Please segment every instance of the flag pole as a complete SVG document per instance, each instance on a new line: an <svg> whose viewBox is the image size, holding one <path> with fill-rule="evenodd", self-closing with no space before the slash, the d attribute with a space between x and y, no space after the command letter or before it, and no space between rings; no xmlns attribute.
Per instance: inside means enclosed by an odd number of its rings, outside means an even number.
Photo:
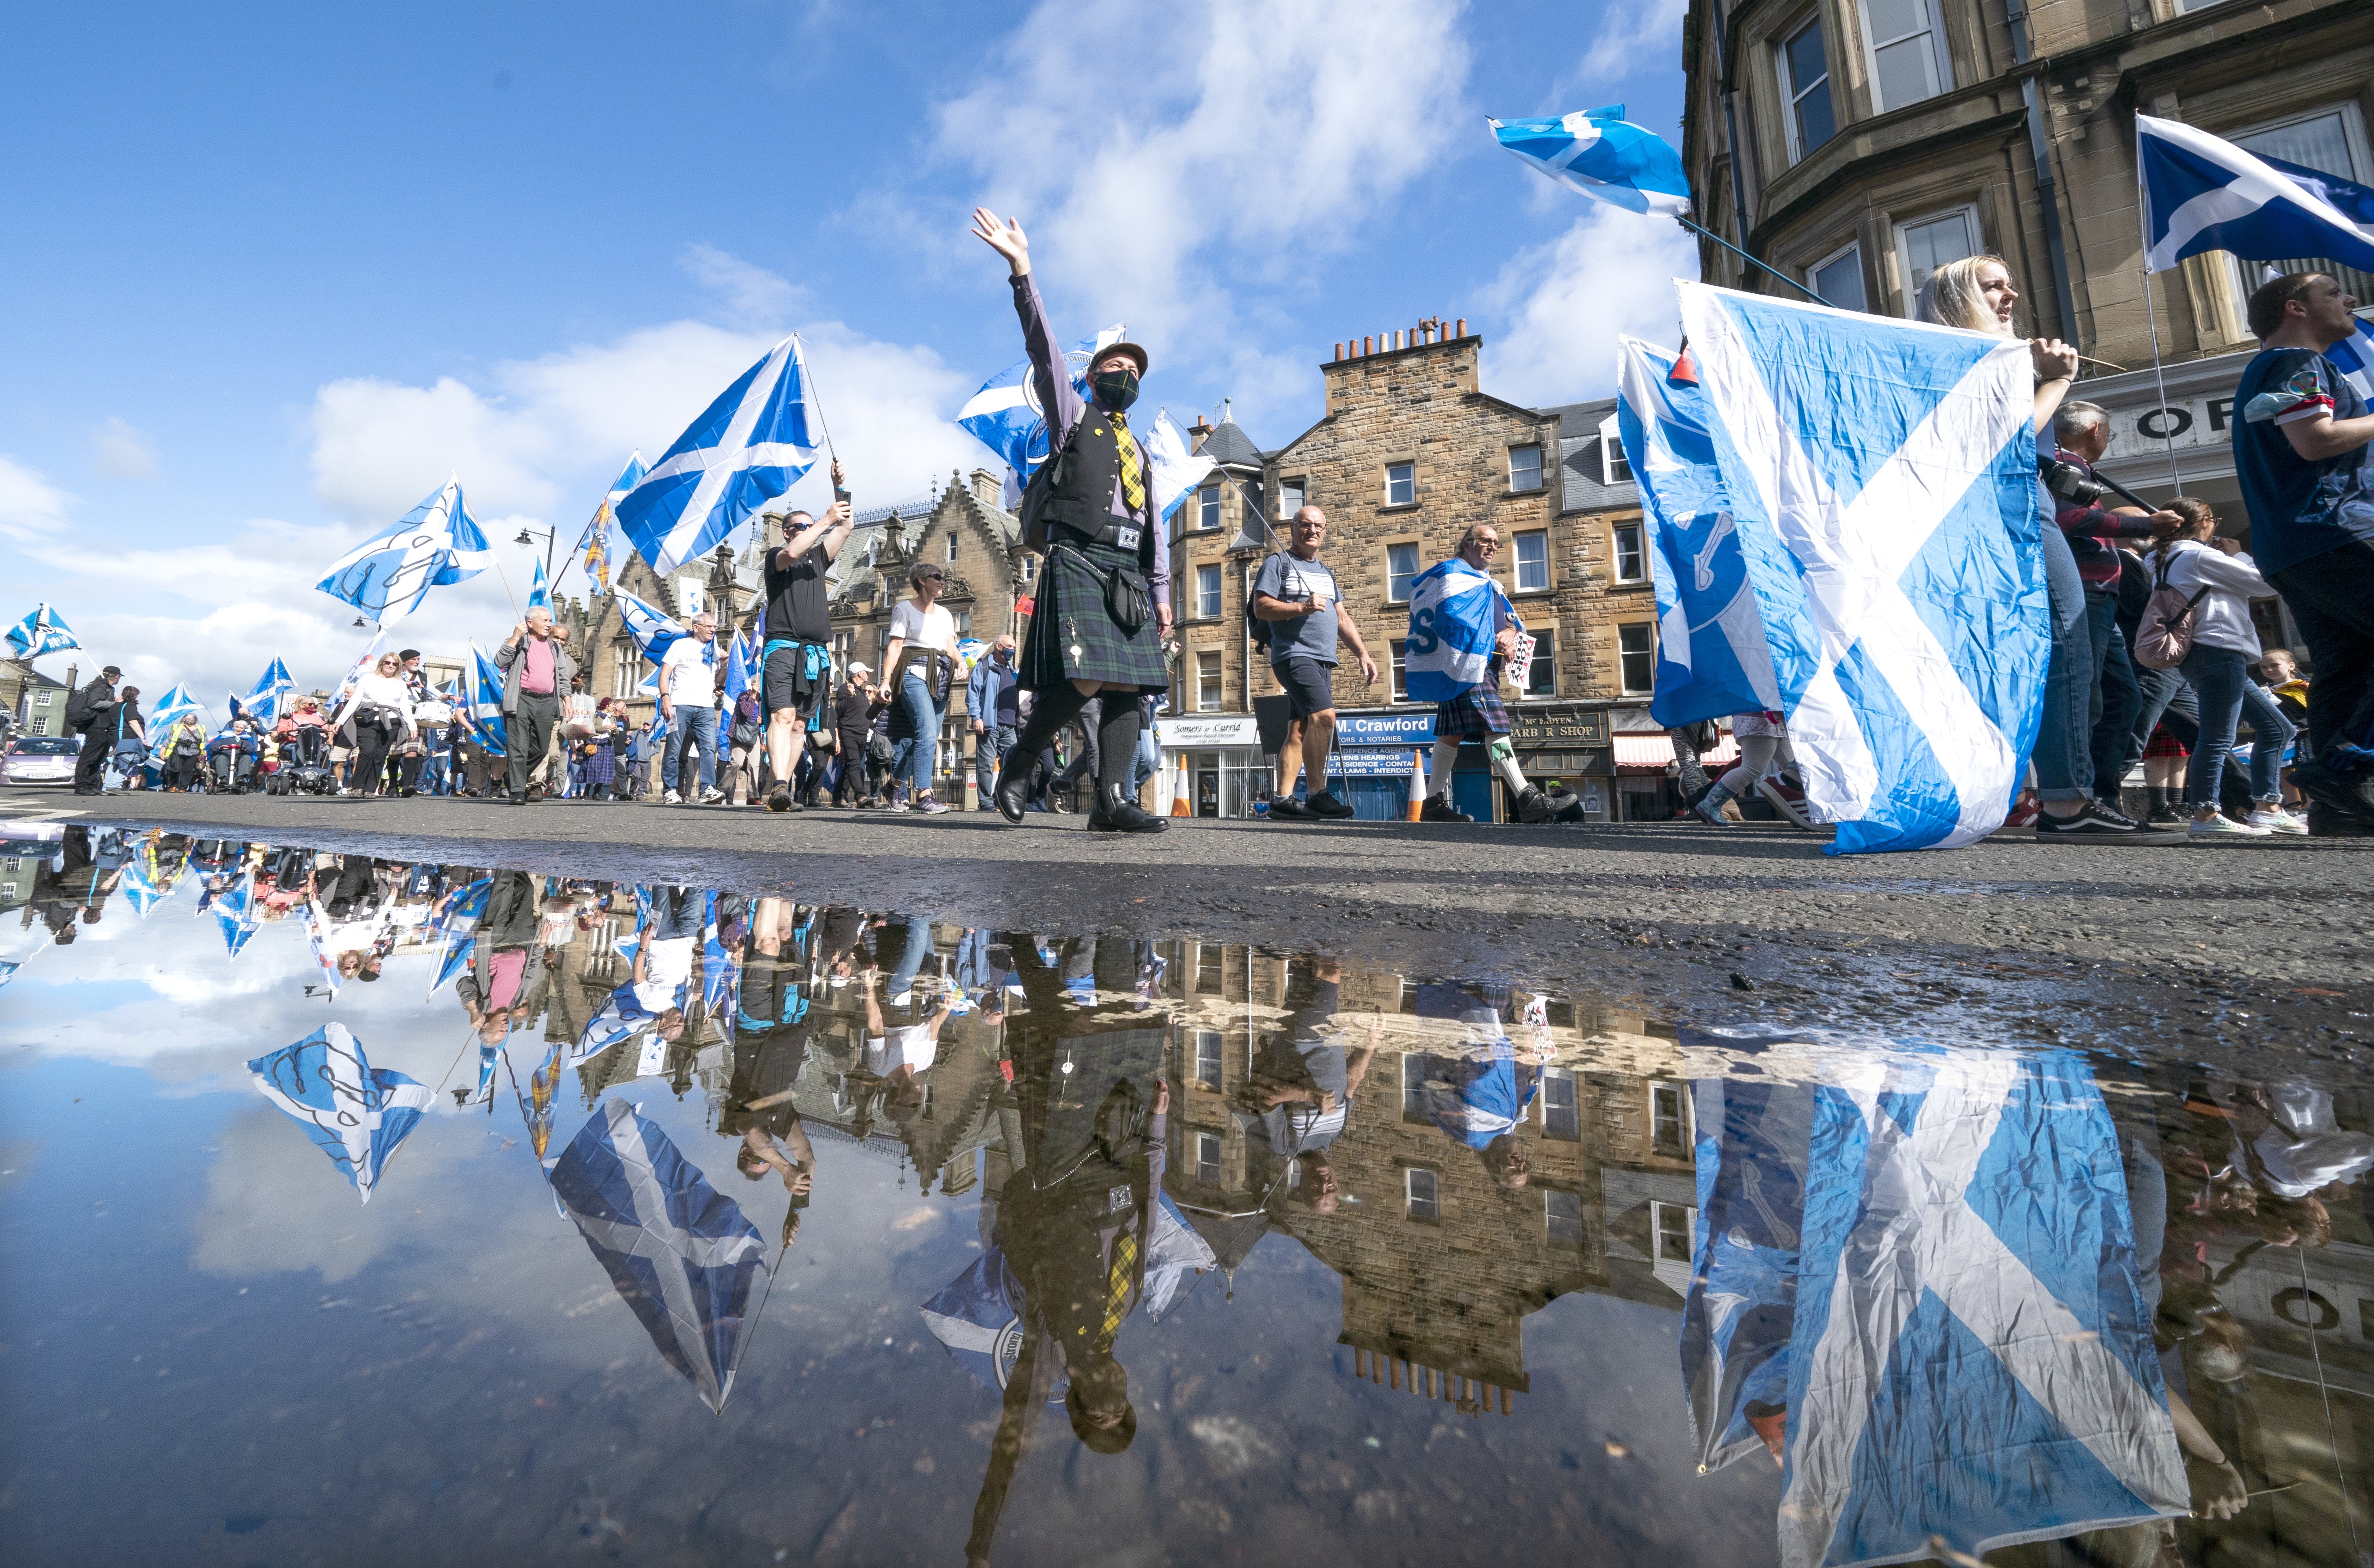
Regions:
<svg viewBox="0 0 2374 1568"><path fill-rule="evenodd" d="M2153 351L2155 378L2159 407L2166 409L2167 399L2160 345L2157 334L2153 284L2150 193L2143 171L2142 126L2138 125L2136 145L2139 218L2142 229L2142 283ZM2173 432L2163 418L2163 441L2169 466L2171 490L2180 496L2182 489L2178 462L2173 445Z"/></svg>
<svg viewBox="0 0 2374 1568"><path fill-rule="evenodd" d="M1834 309L1839 309L1810 287L1773 267L1688 218L1677 216L1675 220L1686 228L1722 246L1749 263L1760 268L1816 302Z"/></svg>
<svg viewBox="0 0 2374 1568"><path fill-rule="evenodd" d="M791 335L800 345L803 351L801 358L805 379L817 416L820 430L824 437L829 459L837 465L838 460L829 433L829 424L824 415L819 391L817 387L812 366L808 365L805 357L805 340L796 332Z"/></svg>

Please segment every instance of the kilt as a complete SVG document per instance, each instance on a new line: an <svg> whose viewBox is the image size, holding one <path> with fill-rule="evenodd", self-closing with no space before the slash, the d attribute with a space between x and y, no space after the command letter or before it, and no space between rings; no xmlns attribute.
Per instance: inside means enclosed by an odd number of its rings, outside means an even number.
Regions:
<svg viewBox="0 0 2374 1568"><path fill-rule="evenodd" d="M1157 618L1151 612L1134 636L1113 621L1105 605L1105 575L1115 565L1139 570L1137 553L1105 544L1062 545L1051 552L1037 586L1036 606L1017 665L1021 688L1034 692L1055 689L1071 679L1106 682L1152 694L1168 690L1169 679L1160 645Z"/></svg>
<svg viewBox="0 0 2374 1568"><path fill-rule="evenodd" d="M611 740L604 739L594 743L590 753L585 759L584 777L588 786L601 788L612 786L615 781L615 755Z"/></svg>
<svg viewBox="0 0 2374 1568"><path fill-rule="evenodd" d="M1510 720L1497 687L1487 683L1471 686L1449 701L1438 705L1435 721L1435 733L1438 741L1455 738L1464 741L1485 742L1510 732Z"/></svg>
<svg viewBox="0 0 2374 1568"><path fill-rule="evenodd" d="M2144 758L2170 757L2181 759L2189 757L2188 749L2163 725L2156 725L2143 754Z"/></svg>

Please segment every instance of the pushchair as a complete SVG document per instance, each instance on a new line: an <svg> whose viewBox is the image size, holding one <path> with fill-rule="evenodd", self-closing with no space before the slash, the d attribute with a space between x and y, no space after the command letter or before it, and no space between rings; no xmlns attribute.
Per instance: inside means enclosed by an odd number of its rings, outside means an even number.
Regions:
<svg viewBox="0 0 2374 1568"><path fill-rule="evenodd" d="M278 768L272 776L271 792L282 794L324 794L334 791L333 776L329 760L330 740L327 731L319 726L299 725L282 741Z"/></svg>

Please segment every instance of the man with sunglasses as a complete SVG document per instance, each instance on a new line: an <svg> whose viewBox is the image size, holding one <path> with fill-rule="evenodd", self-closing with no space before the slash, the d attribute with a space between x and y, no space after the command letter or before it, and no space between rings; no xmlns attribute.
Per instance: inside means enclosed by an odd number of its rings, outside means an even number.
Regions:
<svg viewBox="0 0 2374 1568"><path fill-rule="evenodd" d="M1504 592L1490 579L1489 567L1501 544L1497 529L1479 522L1464 531L1456 556L1424 573L1411 588L1412 626L1406 673L1414 696L1433 695L1418 690L1430 673L1421 667L1420 649L1449 648L1459 638L1451 624L1466 620L1469 606L1489 617L1490 656L1482 668L1482 679L1465 684L1437 706L1431 778L1433 789L1422 808L1421 822L1467 823L1475 820L1452 804L1452 778L1461 744L1472 741L1484 746L1490 765L1509 787L1519 820L1528 824L1545 823L1574 803L1569 793L1547 794L1526 780L1514 755L1507 712L1497 686L1513 648L1519 627ZM1475 603L1478 577L1490 586L1488 608ZM1480 642L1463 657L1467 669L1480 654ZM1435 685L1447 677L1434 673Z"/></svg>

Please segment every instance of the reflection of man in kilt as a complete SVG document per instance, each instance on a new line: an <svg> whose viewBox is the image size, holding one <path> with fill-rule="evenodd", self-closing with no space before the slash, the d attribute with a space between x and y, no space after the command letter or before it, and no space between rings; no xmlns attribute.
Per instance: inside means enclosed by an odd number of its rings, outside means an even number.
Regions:
<svg viewBox="0 0 2374 1568"><path fill-rule="evenodd" d="M1032 387L1048 419L1050 457L1036 484L1047 533L1047 560L1034 596L1036 605L1017 664L1018 685L1035 696L1030 719L1003 761L993 793L997 807L1011 824L1021 824L1028 797L1032 761L1099 692L1127 694L1132 700L1099 703L1097 802L1087 826L1096 831L1161 833L1168 824L1137 805L1132 777L1141 724L1140 695L1168 690L1169 674L1160 646L1170 626L1168 546L1154 503L1152 461L1126 418L1149 360L1142 348L1124 342L1104 346L1087 369L1093 404L1082 404L1029 271L1028 241L1019 224L978 209L973 231L1007 260L1032 369Z"/></svg>

